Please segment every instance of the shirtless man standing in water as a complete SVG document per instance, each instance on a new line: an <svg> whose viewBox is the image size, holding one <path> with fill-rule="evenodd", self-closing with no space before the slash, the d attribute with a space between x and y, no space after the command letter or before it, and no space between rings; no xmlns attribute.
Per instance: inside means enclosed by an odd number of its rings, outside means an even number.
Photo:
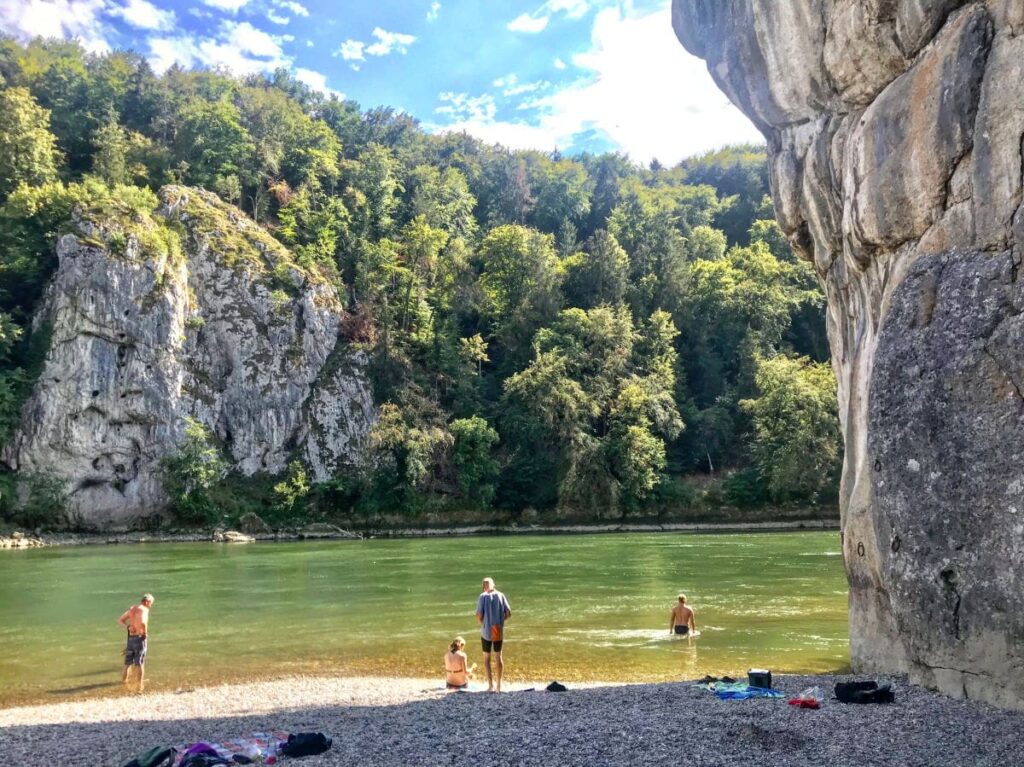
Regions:
<svg viewBox="0 0 1024 767"><path fill-rule="evenodd" d="M126 648L124 654L124 667L122 677L122 683L128 684L130 671L133 665L138 667L138 691L142 693L144 685L144 665L148 641L148 625L149 609L154 601L154 597L147 593L142 596L140 603L129 608L118 620L118 624L127 629L128 635Z"/></svg>
<svg viewBox="0 0 1024 767"><path fill-rule="evenodd" d="M687 599L686 594L679 594L677 603L672 610L670 618L670 632L679 635L685 635L694 633L695 629L694 610L686 605Z"/></svg>

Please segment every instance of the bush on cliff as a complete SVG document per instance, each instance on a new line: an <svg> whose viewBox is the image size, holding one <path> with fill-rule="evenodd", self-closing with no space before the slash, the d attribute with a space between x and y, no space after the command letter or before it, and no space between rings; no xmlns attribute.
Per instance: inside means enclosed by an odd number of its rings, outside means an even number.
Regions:
<svg viewBox="0 0 1024 767"><path fill-rule="evenodd" d="M218 519L220 512L211 495L211 491L227 474L227 465L221 456L220 451L208 429L199 421L189 418L186 425L185 438L178 452L164 460L165 480L165 489L170 500L171 509L180 521L190 524L210 524Z"/></svg>

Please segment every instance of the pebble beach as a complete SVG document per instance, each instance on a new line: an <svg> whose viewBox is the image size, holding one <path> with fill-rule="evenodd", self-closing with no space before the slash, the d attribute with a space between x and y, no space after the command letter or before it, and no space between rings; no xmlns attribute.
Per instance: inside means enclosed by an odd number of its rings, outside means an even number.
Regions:
<svg viewBox="0 0 1024 767"><path fill-rule="evenodd" d="M226 739L268 730L322 731L334 738L333 748L323 755L282 762L310 767L353 765L652 765L664 764L725 765L744 763L825 767L900 765L908 767L957 764L975 767L1024 765L1024 712L1004 711L977 702L952 699L895 679L896 702L888 705L845 705L832 696L834 682L855 679L847 676L779 676L773 686L791 695L816 684L826 696L821 710L798 709L781 700L722 701L692 682L658 684L576 686L564 693L543 693L544 684L517 684L501 694L443 692L437 679L299 678L179 691L0 709L0 763L13 766L80 765L117 767L151 746Z"/></svg>

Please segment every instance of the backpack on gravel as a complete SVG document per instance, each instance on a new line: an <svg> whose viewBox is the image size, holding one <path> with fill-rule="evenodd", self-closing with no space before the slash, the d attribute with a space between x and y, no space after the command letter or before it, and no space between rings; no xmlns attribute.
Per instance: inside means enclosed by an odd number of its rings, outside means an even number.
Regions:
<svg viewBox="0 0 1024 767"><path fill-rule="evenodd" d="M161 747L157 746L137 756L122 766L125 767L169 767L173 764L176 754L176 749L169 747Z"/></svg>
<svg viewBox="0 0 1024 767"><path fill-rule="evenodd" d="M281 754L290 757L300 757L321 754L332 747L332 739L322 733L299 733L289 735L288 740L281 748Z"/></svg>
<svg viewBox="0 0 1024 767"><path fill-rule="evenodd" d="M845 683L837 683L834 690L836 697L840 702L858 704L885 704L894 702L895 694L889 684L878 685L874 680L869 681Z"/></svg>

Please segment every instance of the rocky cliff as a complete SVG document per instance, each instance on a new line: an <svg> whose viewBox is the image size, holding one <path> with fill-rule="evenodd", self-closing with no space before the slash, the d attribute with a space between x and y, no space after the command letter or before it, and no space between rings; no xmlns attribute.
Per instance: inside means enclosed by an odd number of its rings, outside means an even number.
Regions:
<svg viewBox="0 0 1024 767"><path fill-rule="evenodd" d="M1024 706L1024 290L1018 276L1024 245L1024 4L1021 0L673 0L673 25L684 47L704 58L719 87L760 127L768 142L774 200L779 221L797 249L813 262L827 293L829 327L846 449L841 501L844 555L849 578L852 662L858 672L908 670L912 678L955 695L978 697L1003 705Z"/></svg>
<svg viewBox="0 0 1024 767"><path fill-rule="evenodd" d="M151 217L77 216L72 229L57 242L59 264L36 320L37 330L50 333L50 349L32 396L23 408L21 426L3 452L4 462L18 471L50 474L63 481L69 494L70 511L88 523L103 526L132 522L165 506L160 459L176 449L189 416L205 424L219 439L233 470L245 475L281 472L292 457L302 458L317 479L325 479L343 464L356 464L375 414L362 355L350 352L338 335L343 312L335 289L315 273L299 266L286 249L240 212L206 191L170 186L160 191L161 206Z"/></svg>

